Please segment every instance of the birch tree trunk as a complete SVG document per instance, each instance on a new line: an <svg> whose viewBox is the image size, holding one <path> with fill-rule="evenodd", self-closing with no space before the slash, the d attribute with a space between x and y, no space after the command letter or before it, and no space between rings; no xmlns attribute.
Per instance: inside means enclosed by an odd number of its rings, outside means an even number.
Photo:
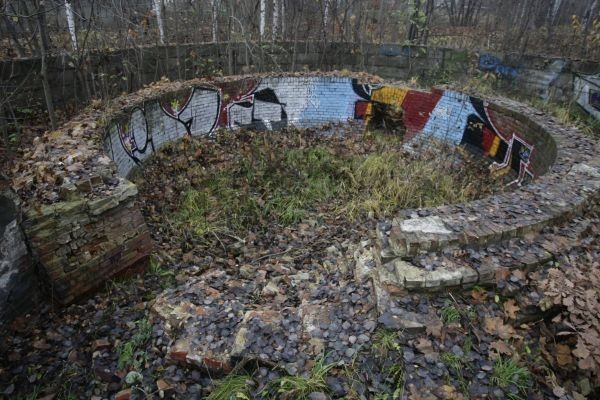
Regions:
<svg viewBox="0 0 600 400"><path fill-rule="evenodd" d="M595 19L598 18L598 9L600 5L599 0L594 0L594 1L586 12L583 33L582 45L581 49L582 53L586 53L588 35L591 27Z"/></svg>
<svg viewBox="0 0 600 400"><path fill-rule="evenodd" d="M324 1L323 20L323 31L325 37L327 30L329 19L329 0L322 0Z"/></svg>
<svg viewBox="0 0 600 400"><path fill-rule="evenodd" d="M266 0L260 0L260 19L259 28L260 40L264 39L265 34L266 16Z"/></svg>
<svg viewBox="0 0 600 400"><path fill-rule="evenodd" d="M559 11L561 7L562 0L555 0L555 1L552 8L550 22L551 20L551 25L554 25L557 17L559 15Z"/></svg>
<svg viewBox="0 0 600 400"><path fill-rule="evenodd" d="M212 18L212 42L215 43L218 41L218 15L217 10L218 4L218 0L211 0Z"/></svg>
<svg viewBox="0 0 600 400"><path fill-rule="evenodd" d="M285 0L282 0L281 2L280 21L281 29L280 29L282 40L285 41L287 37L286 32L286 20L285 15L286 17L285 8Z"/></svg>
<svg viewBox="0 0 600 400"><path fill-rule="evenodd" d="M280 1L278 0L273 0L273 11L272 32L272 41L275 42L278 38L280 17L279 14Z"/></svg>
<svg viewBox="0 0 600 400"><path fill-rule="evenodd" d="M65 10L68 28L71 39L72 49L75 53L78 49L77 39L76 32L75 23L73 9L71 4L69 0L65 0Z"/></svg>
<svg viewBox="0 0 600 400"><path fill-rule="evenodd" d="M153 5L157 20L158 27L159 33L159 39L161 44L165 44L165 42L164 25L162 15L162 1L160 0L153 0Z"/></svg>

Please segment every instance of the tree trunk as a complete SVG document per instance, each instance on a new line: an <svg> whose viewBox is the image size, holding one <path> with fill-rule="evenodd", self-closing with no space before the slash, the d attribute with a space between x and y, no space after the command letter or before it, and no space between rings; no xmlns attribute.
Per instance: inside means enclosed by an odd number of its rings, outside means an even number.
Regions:
<svg viewBox="0 0 600 400"><path fill-rule="evenodd" d="M419 28L416 22L420 12L421 8L421 0L415 0L414 3L408 31L408 41L412 44L418 39L419 35Z"/></svg>
<svg viewBox="0 0 600 400"><path fill-rule="evenodd" d="M264 39L265 34L266 20L266 0L260 0L260 9L259 14L260 12L259 32L260 40Z"/></svg>
<svg viewBox="0 0 600 400"><path fill-rule="evenodd" d="M218 0L211 0L212 20L212 42L217 44L218 40Z"/></svg>
<svg viewBox="0 0 600 400"><path fill-rule="evenodd" d="M38 34L40 45L41 67L40 73L44 92L46 105L50 121L51 126L53 130L57 129L57 122L55 114L51 90L48 80L47 69L47 62L46 58L47 54L47 39L46 41L47 34L45 16L45 7L44 0L39 0L37 15Z"/></svg>
<svg viewBox="0 0 600 400"><path fill-rule="evenodd" d="M281 9L280 13L281 29L280 29L282 41L285 41L288 36L287 37L286 30L286 15L285 0L281 0Z"/></svg>
<svg viewBox="0 0 600 400"><path fill-rule="evenodd" d="M323 11L323 36L324 38L327 34L327 29L329 21L329 0L323 0L324 4Z"/></svg>
<svg viewBox="0 0 600 400"><path fill-rule="evenodd" d="M153 0L153 3L154 11L156 15L159 34L159 40L161 44L165 44L165 35L164 22L162 16L163 7L162 6L162 0Z"/></svg>
<svg viewBox="0 0 600 400"><path fill-rule="evenodd" d="M551 16L550 21L552 26L556 25L556 20L560 13L559 11L560 11L562 4L562 0L555 0L553 6L551 10Z"/></svg>
<svg viewBox="0 0 600 400"><path fill-rule="evenodd" d="M70 0L65 0L65 11L68 27L69 32L71 39L72 50L77 53L78 47L77 40L75 23L73 9Z"/></svg>
<svg viewBox="0 0 600 400"><path fill-rule="evenodd" d="M4 15L3 18L5 24L9 33L12 41L14 45L14 49L18 57L23 57L25 56L25 52L19 41L19 38L17 34L16 29L11 19Z"/></svg>
<svg viewBox="0 0 600 400"><path fill-rule="evenodd" d="M298 39L298 35L300 23L300 18L299 13L300 15L303 10L304 4L304 0L300 0L300 6L299 11L298 13L294 12L295 22L295 26L293 31L294 33L293 51L292 56L292 60L291 71L294 72L296 68L297 49Z"/></svg>
<svg viewBox="0 0 600 400"><path fill-rule="evenodd" d="M431 23L431 19L433 18L434 8L434 0L426 0L425 8L426 22L424 29L424 31L422 37L422 43L423 45L427 45L428 40L429 36L429 32Z"/></svg>
<svg viewBox="0 0 600 400"><path fill-rule="evenodd" d="M529 33L527 30L531 17L533 7L534 3L534 0L528 0L524 3L523 8L522 20L520 30L515 44L520 44L520 53L524 55L529 39ZM528 34L525 36L526 32Z"/></svg>
<svg viewBox="0 0 600 400"><path fill-rule="evenodd" d="M587 47L587 41L589 32L592 25L595 19L598 18L598 10L600 3L598 0L594 0L594 2L590 6L586 13L583 32L582 31L583 36L581 49L582 55L585 55Z"/></svg>
<svg viewBox="0 0 600 400"><path fill-rule="evenodd" d="M379 25L379 43L382 43L385 29L385 24L383 23L384 15L383 10L384 12L384 7L385 1L383 0L378 0L380 1L378 13L378 18L377 22Z"/></svg>
<svg viewBox="0 0 600 400"><path fill-rule="evenodd" d="M274 42L278 39L279 25L279 0L273 0L273 6L272 35L272 41Z"/></svg>

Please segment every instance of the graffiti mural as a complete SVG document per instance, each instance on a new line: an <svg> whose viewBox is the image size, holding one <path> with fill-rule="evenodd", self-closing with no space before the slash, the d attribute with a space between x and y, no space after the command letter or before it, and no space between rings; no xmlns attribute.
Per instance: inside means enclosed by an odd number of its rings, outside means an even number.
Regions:
<svg viewBox="0 0 600 400"><path fill-rule="evenodd" d="M217 124L219 119L220 105L220 94L217 89L201 87L194 87L182 98L175 97L169 101L163 100L160 101L161 107L165 114L175 122L175 129L182 136L186 133L189 135L198 135L207 134L213 131Z"/></svg>
<svg viewBox="0 0 600 400"><path fill-rule="evenodd" d="M140 163L140 155L144 155L148 149L154 151L154 147L151 136L149 136L148 127L144 112L141 108L136 108L131 114L129 122L119 125L119 137L121 144L127 153L136 163Z"/></svg>
<svg viewBox="0 0 600 400"><path fill-rule="evenodd" d="M515 182L519 183L528 177L533 178L534 174L531 164L534 147L517 133L502 129L505 125L495 114L488 109L482 100L458 92L434 89L430 92L426 92L390 87L374 89L370 101L399 106L404 110L404 121L407 131L405 137L407 141L417 137L421 140L425 140L429 137L456 145L464 145L493 159L492 169L496 175L504 175L513 170L516 175ZM369 119L370 107L367 107L367 119Z"/></svg>
<svg viewBox="0 0 600 400"><path fill-rule="evenodd" d="M588 102L590 106L596 110L600 111L600 88L598 89L590 89L588 98Z"/></svg>
<svg viewBox="0 0 600 400"><path fill-rule="evenodd" d="M266 130L275 130L283 128L287 125L287 114L285 110L285 104L280 102L273 89L266 88L255 92L236 101L229 104L226 110L228 117L228 128L233 129L243 127L251 126L257 129Z"/></svg>
<svg viewBox="0 0 600 400"><path fill-rule="evenodd" d="M115 122L109 127L109 131L104 140L104 150L118 165L125 163L130 168L141 163L147 154L151 154L155 149L151 135L149 133L148 125L145 113L143 109L139 107L135 107L132 111L128 119Z"/></svg>
<svg viewBox="0 0 600 400"><path fill-rule="evenodd" d="M203 136L211 135L218 128L236 129L243 128L278 130L290 124L303 126L320 125L329 122L345 122L351 119L363 119L370 99L372 86L359 84L356 80L348 78L314 77L275 77L262 79L249 78L231 82L224 82L215 87L194 87L189 90L165 96L158 101L150 101L132 111L127 121L117 120L108 125L104 140L105 152L115 161L121 175L125 176L148 156L163 144L180 139L186 135Z"/></svg>
<svg viewBox="0 0 600 400"><path fill-rule="evenodd" d="M226 127L230 126L228 109L232 103L239 102L241 98L247 96L256 90L260 82L260 79L251 78L247 78L238 81L226 82L218 84L221 95L220 113L218 127Z"/></svg>
<svg viewBox="0 0 600 400"><path fill-rule="evenodd" d="M468 144L482 151L486 156L491 157L494 161L490 168L498 176L503 175L512 170L518 175L514 183L521 183L527 178L535 178L532 164L535 147L519 133L510 131L516 127L519 131L523 132L527 129L513 120L507 121L500 115L487 107L481 99L471 97L470 100L476 112L469 116L470 122L465 130L461 144Z"/></svg>
<svg viewBox="0 0 600 400"><path fill-rule="evenodd" d="M375 103L402 108L407 142L417 137L421 140L434 139L465 146L492 159L491 170L498 175L515 174L517 183L534 176L535 151L526 126L489 108L482 100L458 92L437 89L427 92L398 87L366 85L349 78L311 76L307 77L271 77L260 80L255 78L223 83L215 87L195 87L134 108L126 119L113 121L108 127L104 142L105 151L115 161L121 174L125 176L153 152L166 143L177 140L186 135L209 136L218 128L234 129L245 128L277 130L289 125L307 127L351 120L362 120L367 124L372 116ZM591 109L597 103L589 101Z"/></svg>
<svg viewBox="0 0 600 400"><path fill-rule="evenodd" d="M520 69L504 65L500 59L496 57L489 54L485 54L480 56L479 61L479 69L483 71L494 72L501 77L515 79L519 76L519 70Z"/></svg>
<svg viewBox="0 0 600 400"><path fill-rule="evenodd" d="M561 59L550 59L541 64L521 57L519 67L508 66L498 58L489 54L480 55L479 62L479 69L488 72L493 72L500 77L505 79L515 85L526 87L530 93L534 93L542 99L556 98L560 99L566 96L565 88L570 86L570 74L564 74L568 69L568 61Z"/></svg>
<svg viewBox="0 0 600 400"><path fill-rule="evenodd" d="M600 74L596 75L591 75L585 76L579 75L574 77L574 90L577 102L584 110L597 119L600 119Z"/></svg>

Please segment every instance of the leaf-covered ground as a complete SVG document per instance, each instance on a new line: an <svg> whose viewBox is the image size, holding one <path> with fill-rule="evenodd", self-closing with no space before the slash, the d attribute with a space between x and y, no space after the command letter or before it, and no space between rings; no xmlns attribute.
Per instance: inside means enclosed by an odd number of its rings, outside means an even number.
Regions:
<svg viewBox="0 0 600 400"><path fill-rule="evenodd" d="M487 173L486 165L466 153L439 145L415 154L406 151L399 136L380 133L364 135L359 127L353 128L333 126L314 130L284 130L278 133L249 131L231 133L226 131L219 132L215 139L188 139L165 148L149 161L135 181L146 199L143 209L149 221L158 222L157 231L171 230L176 241L185 236L187 245L191 240L196 251L228 245L232 240L242 242L246 235L269 237L273 233L302 222L339 226L368 224L398 209L423 207L467 201L490 194L502 186Z"/></svg>
<svg viewBox="0 0 600 400"><path fill-rule="evenodd" d="M272 302L294 305L300 295L284 277L308 272L308 281L320 290L319 297L339 296L354 308L367 307L368 286L356 282L339 268L355 244L370 238L377 217L398 208L466 200L488 194L499 185L488 178L481 165L453 152L427 153L419 157L404 152L392 136L364 138L349 131L345 139L306 131L267 135L247 132L219 136L217 140L186 140L159 153L136 179L145 201L141 206L155 238L156 252L146 275L108 283L104 292L61 310L49 304L38 314L20 317L3 330L0 340L0 398L11 399L113 399L117 393L133 398L222 399L328 399L485 399L593 399L599 397L598 317L600 241L598 208L560 226L547 228L542 235L530 238L555 255L553 261L533 272L499 270L495 287L477 287L470 291L430 295L402 294L399 301L410 311L435 315L437 322L421 333L389 331L366 320L361 335L354 336L355 324L338 326L341 350L360 342L359 350L350 352L351 362L340 363L329 355L300 364L296 375L265 362L247 361L226 378L176 364L165 357L172 340L163 321L149 313L155 298L165 290L221 270L231 278L221 289L253 283L257 293L246 300L248 309ZM587 226L582 236L573 236L573 225ZM381 193L385 181L397 189ZM279 288L266 287L271 280L280 282ZM278 294L270 297L262 294L272 289ZM437 196L446 188L452 189L442 198ZM476 252L467 252L464 257L477 257ZM397 195L410 189L411 196ZM430 163L442 171L432 172Z"/></svg>

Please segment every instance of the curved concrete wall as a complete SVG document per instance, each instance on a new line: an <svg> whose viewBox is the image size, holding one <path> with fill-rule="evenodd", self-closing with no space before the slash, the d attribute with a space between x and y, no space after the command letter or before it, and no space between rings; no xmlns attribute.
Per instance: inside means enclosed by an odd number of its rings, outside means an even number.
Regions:
<svg viewBox="0 0 600 400"><path fill-rule="evenodd" d="M234 129L249 127L275 130L287 125L304 126L352 120L365 121L372 117L374 102L402 107L407 140L441 139L456 144L462 144L490 159L490 165L498 174L510 174L519 182L538 178L515 191L465 204L428 210L429 215L437 215L444 227L440 235L398 230L389 240L393 252L401 257L439 248L444 244L473 245L502 240L524 233L534 232L579 210L600 191L600 163L595 145L575 130L562 127L551 119L521 104L500 99L488 101L448 90L422 91L378 84L375 78L364 81L327 74L236 77L157 84L115 100L104 109L90 109L54 132L47 133L14 169L18 171L11 184L25 204L22 225L31 252L56 300L65 304L101 285L103 281L134 267L146 265L153 244L137 203L137 188L125 177L162 145L189 135L211 135L219 128Z"/></svg>

